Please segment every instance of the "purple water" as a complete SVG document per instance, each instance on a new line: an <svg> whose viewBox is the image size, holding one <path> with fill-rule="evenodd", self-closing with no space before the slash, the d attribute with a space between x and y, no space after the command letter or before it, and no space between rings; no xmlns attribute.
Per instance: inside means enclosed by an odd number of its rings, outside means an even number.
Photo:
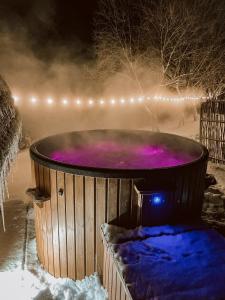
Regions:
<svg viewBox="0 0 225 300"><path fill-rule="evenodd" d="M78 145L64 149L56 150L51 153L49 157L53 160L75 166L86 167L116 169L148 169L177 166L188 163L196 159L196 155L192 155L184 152L183 153L174 151L163 145L152 145L146 143L132 144L123 144L123 141L108 140L106 141L97 141L92 144Z"/></svg>

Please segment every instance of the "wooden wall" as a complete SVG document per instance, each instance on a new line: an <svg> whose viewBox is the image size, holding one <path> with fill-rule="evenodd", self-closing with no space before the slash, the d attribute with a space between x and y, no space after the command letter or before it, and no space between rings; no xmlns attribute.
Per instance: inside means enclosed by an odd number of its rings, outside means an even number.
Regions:
<svg viewBox="0 0 225 300"><path fill-rule="evenodd" d="M103 236L104 254L104 258L103 279L103 287L107 289L108 293L109 300L132 300L132 297L125 282L121 272L119 269L117 261L113 258L113 253L107 244Z"/></svg>
<svg viewBox="0 0 225 300"><path fill-rule="evenodd" d="M68 277L72 279L82 279L85 275L89 275L97 271L101 277L103 270L103 247L100 232L100 227L103 223L107 223L129 227L135 227L137 223L137 197L134 191L134 184L133 179L100 178L76 175L66 173L47 168L33 161L33 172L35 175L36 186L42 193L50 197L50 200L45 202L41 205L34 204L35 210L35 223L37 243L37 250L40 261L44 268L50 273L56 277ZM200 216L203 198L207 160L197 162L183 171L164 170L159 174L158 181L161 183L164 178L172 178L175 188L172 194L172 200L176 202L174 216L178 215L182 217L186 214L190 218Z"/></svg>
<svg viewBox="0 0 225 300"><path fill-rule="evenodd" d="M209 152L209 158L212 162L217 163L225 164L225 101L221 101L214 99L213 100L205 102L201 104L200 119L200 142L208 148Z"/></svg>
<svg viewBox="0 0 225 300"><path fill-rule="evenodd" d="M33 162L36 184L42 193L50 196L50 200L43 203L42 205L34 204L35 210L35 223L37 243L37 250L40 261L44 268L50 273L56 277L68 277L72 279L82 279L85 275L89 275L97 271L101 276L103 271L103 247L100 232L100 227L104 222L122 225L127 224L132 215L135 219L134 211L133 182L131 179L110 179L81 176L65 173L47 168L34 162Z"/></svg>

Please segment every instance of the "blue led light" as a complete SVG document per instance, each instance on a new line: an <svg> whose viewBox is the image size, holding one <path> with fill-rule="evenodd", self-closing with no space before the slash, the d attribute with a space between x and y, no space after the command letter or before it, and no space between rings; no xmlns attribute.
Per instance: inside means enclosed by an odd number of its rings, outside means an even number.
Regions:
<svg viewBox="0 0 225 300"><path fill-rule="evenodd" d="M163 204L164 202L164 197L162 195L156 194L158 195L152 195L151 200L152 205L157 206L159 206Z"/></svg>
<svg viewBox="0 0 225 300"><path fill-rule="evenodd" d="M153 199L154 204L160 204L161 202L161 198L159 196L155 196Z"/></svg>

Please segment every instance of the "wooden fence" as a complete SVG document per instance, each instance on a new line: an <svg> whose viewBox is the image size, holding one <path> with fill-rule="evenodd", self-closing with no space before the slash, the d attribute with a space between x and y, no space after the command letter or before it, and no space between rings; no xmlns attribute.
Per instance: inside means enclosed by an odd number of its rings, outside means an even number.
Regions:
<svg viewBox="0 0 225 300"><path fill-rule="evenodd" d="M200 119L200 142L208 148L209 152L209 158L212 162L225 164L225 101L210 100L205 102L201 104Z"/></svg>
<svg viewBox="0 0 225 300"><path fill-rule="evenodd" d="M102 230L101 229L101 233L104 249L104 260L103 269L103 284L104 288L108 291L108 300L131 300L133 299L131 295L128 287L123 276L122 272L119 267L117 259L114 257L114 253L112 249L109 246L107 241Z"/></svg>

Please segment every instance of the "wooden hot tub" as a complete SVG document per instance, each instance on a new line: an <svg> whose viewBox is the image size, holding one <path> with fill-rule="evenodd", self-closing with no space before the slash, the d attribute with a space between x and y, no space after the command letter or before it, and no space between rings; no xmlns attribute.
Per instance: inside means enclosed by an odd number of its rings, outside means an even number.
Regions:
<svg viewBox="0 0 225 300"><path fill-rule="evenodd" d="M143 131L113 130L95 130L89 131L74 132L48 137L33 144L30 151L36 184L35 195L37 199L34 203L35 213L35 223L37 243L37 250L40 262L47 271L56 277L68 277L72 279L80 279L96 271L102 276L103 264L103 249L100 232L100 225L104 223L110 223L127 227L137 226L137 199L134 188L135 181L143 178L149 182L159 182L163 188L165 182L173 187L172 195L177 215L184 212L191 217L200 216L204 187L204 183L208 153L205 147L189 139L173 135Z"/></svg>

